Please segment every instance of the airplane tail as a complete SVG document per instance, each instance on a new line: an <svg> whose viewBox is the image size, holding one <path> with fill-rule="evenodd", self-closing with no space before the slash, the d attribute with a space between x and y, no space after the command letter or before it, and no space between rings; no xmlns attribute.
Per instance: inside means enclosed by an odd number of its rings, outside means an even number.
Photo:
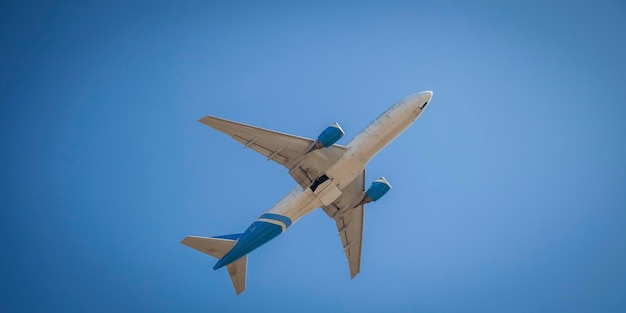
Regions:
<svg viewBox="0 0 626 313"><path fill-rule="evenodd" d="M233 248L242 234L235 234L231 235L212 237L188 236L180 242L187 246L216 258L220 259L229 251ZM247 260L247 255L226 266L237 295L241 294L245 290L246 284Z"/></svg>

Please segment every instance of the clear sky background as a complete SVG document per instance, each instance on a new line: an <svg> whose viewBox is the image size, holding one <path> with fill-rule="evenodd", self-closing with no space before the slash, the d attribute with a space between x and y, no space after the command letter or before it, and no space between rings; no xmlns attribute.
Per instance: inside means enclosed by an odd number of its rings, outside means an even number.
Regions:
<svg viewBox="0 0 626 313"><path fill-rule="evenodd" d="M282 2L206 1L165 2L5 1L0 8L0 135L2 167L0 193L0 312L409 312L625 312L626 306L626 6L623 1L386 2L286 1ZM329 124L337 120L348 134L338 143L346 143L386 108L407 95L423 90L434 90L432 102L417 122L369 163L367 183L384 175L394 187L384 198L366 208L361 273L352 281L334 224L320 209L303 218L285 233L249 256L247 291L237 298L225 269L212 271L215 260L178 243L188 234L209 236L241 232L296 184L285 169L246 149L226 136L197 122L204 115L214 115L302 136L315 137Z"/></svg>

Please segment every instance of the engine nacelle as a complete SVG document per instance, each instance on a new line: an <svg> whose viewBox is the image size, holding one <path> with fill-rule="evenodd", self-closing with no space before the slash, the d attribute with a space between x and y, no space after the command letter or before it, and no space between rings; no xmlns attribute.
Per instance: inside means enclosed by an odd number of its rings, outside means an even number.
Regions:
<svg viewBox="0 0 626 313"><path fill-rule="evenodd" d="M391 188L391 186L387 180L383 177L381 177L373 182L369 188L366 192L366 196L365 203L371 202L372 201L376 201L386 194Z"/></svg>
<svg viewBox="0 0 626 313"><path fill-rule="evenodd" d="M317 140L318 144L325 148L327 148L331 146L335 143L341 138L342 138L345 133L338 123L334 123L329 126L318 136Z"/></svg>

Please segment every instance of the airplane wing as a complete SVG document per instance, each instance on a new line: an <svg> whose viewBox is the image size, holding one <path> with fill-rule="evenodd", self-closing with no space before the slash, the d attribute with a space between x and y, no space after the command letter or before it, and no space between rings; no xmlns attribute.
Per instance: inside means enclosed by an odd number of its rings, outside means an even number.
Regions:
<svg viewBox="0 0 626 313"><path fill-rule="evenodd" d="M341 242L349 264L351 278L354 278L360 271L361 252L364 215L364 205L354 206L362 200L364 191L365 179L365 171L352 182L342 190L342 195L334 202L330 205L322 208L328 216L335 220Z"/></svg>
<svg viewBox="0 0 626 313"><path fill-rule="evenodd" d="M257 127L210 116L200 118L200 122L221 132L230 136L237 141L243 144L245 148L250 148L266 157L266 158L286 167L289 170L289 174L304 188L308 187L313 181L323 175L329 167L333 165L345 152L348 149L344 146L336 145L323 149L316 150L306 153L315 145L315 140L287 134Z"/></svg>

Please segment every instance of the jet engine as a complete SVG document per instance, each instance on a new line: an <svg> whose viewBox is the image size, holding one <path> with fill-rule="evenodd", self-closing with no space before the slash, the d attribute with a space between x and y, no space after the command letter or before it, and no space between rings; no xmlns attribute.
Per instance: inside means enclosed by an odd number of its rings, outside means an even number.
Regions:
<svg viewBox="0 0 626 313"><path fill-rule="evenodd" d="M317 140L325 149L331 146L335 143L341 138L342 138L345 133L341 127L338 123L334 123L329 126L318 136Z"/></svg>
<svg viewBox="0 0 626 313"><path fill-rule="evenodd" d="M335 143L341 138L342 138L345 133L339 124L335 122L326 128L318 137L314 144L307 152L307 153L318 149L327 148L331 146Z"/></svg>
<svg viewBox="0 0 626 313"><path fill-rule="evenodd" d="M391 185L389 183L383 176L373 182L367 190L363 199L357 206L365 204L374 201L376 201L381 198L391 189Z"/></svg>

